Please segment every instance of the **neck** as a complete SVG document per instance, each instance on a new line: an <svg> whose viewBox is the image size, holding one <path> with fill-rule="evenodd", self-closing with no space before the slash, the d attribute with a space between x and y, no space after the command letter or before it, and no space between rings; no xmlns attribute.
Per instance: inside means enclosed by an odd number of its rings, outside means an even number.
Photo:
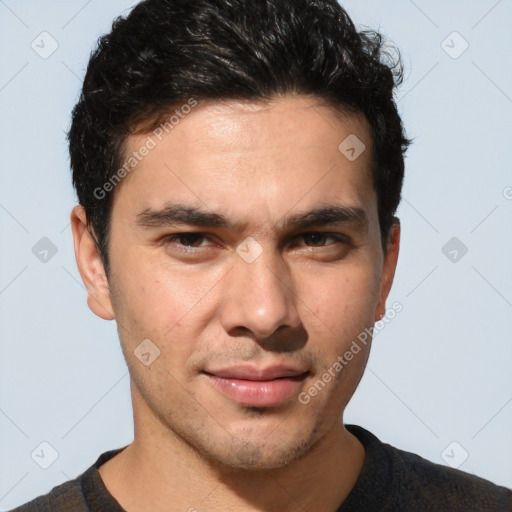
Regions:
<svg viewBox="0 0 512 512"><path fill-rule="evenodd" d="M135 422L135 437L133 443L119 454L101 466L99 472L108 490L127 512L150 510L156 512L191 511L266 511L270 512L314 510L318 512L333 512L340 506L356 483L364 461L364 448L358 440L344 428L341 415L326 434L301 458L282 468L261 470L248 470L228 467L206 459L179 436L165 428L151 415L135 415L146 420Z"/></svg>

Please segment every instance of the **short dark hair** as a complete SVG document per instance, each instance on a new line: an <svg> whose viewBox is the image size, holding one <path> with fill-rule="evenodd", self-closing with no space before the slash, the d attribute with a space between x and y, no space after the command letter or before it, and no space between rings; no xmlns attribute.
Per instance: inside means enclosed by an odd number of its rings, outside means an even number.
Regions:
<svg viewBox="0 0 512 512"><path fill-rule="evenodd" d="M341 112L363 113L371 128L373 165L372 174L377 197L382 247L386 253L388 235L400 200L404 171L404 154L410 141L406 138L393 96L394 88L402 82L403 68L399 51L386 43L380 33L370 30L357 31L345 10L334 0L145 0L136 5L128 16L115 18L111 32L100 37L96 48L91 54L79 100L73 110L68 138L73 183L80 203L85 209L88 227L100 253L108 277L109 273L108 246L113 190L105 194L106 185L123 165L123 146L127 137L138 127L153 128L174 107L191 99L268 101L280 94L295 93L314 96Z"/></svg>

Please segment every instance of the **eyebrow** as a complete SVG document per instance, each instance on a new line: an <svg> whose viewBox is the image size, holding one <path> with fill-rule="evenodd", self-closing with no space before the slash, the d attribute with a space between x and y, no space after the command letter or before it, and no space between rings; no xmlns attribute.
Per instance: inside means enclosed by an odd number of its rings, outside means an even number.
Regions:
<svg viewBox="0 0 512 512"><path fill-rule="evenodd" d="M232 223L224 215L188 205L173 203L169 203L161 209L157 210L148 208L136 215L136 226L147 229L166 226L183 225L189 225L204 228L224 228L230 230L237 230L243 223ZM295 213L287 217L277 225L283 231L298 230L316 227L340 225L353 225L366 232L368 228L368 220L365 210L359 207L345 206L333 204L327 204L308 211Z"/></svg>

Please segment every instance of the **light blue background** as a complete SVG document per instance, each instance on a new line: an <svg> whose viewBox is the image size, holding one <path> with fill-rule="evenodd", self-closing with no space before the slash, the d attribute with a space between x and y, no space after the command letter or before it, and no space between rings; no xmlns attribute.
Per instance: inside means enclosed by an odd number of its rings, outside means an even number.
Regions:
<svg viewBox="0 0 512 512"><path fill-rule="evenodd" d="M403 0L392 2L350 0L342 3L357 24L380 30L399 46L406 66L406 79L396 98L409 136L416 140L408 152L403 200L398 213L402 223L402 244L397 273L389 302L400 301L405 309L376 337L366 374L346 413L346 422L363 425L385 441L444 465L441 455L454 440L470 454L459 468L512 488L512 199L512 188L512 74L512 1L453 1ZM0 363L0 510L10 509L83 472L104 451L129 444L133 434L128 377L114 323L101 320L87 308L85 291L75 264L68 214L76 200L71 184L65 134L91 49L100 35L109 30L112 19L130 8L128 0L5 1L0 1L1 66L0 71L0 166L0 209L2 260L0 271L1 344ZM49 58L43 59L30 48L33 40L45 30L60 44ZM44 470L29 455L44 440L60 454L54 464ZM449 56L440 44L455 30L470 44L457 60ZM444 255L441 249L454 235L468 247L468 252L455 264ZM58 253L44 264L30 250L44 236L56 245ZM450 38L451 53L461 48L462 40Z"/></svg>

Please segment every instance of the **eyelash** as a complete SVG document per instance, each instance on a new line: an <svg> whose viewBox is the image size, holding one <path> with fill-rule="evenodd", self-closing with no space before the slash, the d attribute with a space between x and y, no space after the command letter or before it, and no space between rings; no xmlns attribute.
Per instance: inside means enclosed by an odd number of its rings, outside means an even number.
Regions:
<svg viewBox="0 0 512 512"><path fill-rule="evenodd" d="M299 237L304 237L307 235L318 235L333 238L338 243L345 245L354 246L346 236L339 234L323 232L304 232L296 236ZM171 235L169 235L161 239L161 242L167 245L183 237L190 236L194 237L207 238L209 237L206 233L194 232L185 232L183 233L178 233ZM185 253L194 253L206 249L210 249L212 246L202 247L190 247L179 243L181 247L177 249ZM322 246L305 246L313 249L328 247L335 244L330 244Z"/></svg>

